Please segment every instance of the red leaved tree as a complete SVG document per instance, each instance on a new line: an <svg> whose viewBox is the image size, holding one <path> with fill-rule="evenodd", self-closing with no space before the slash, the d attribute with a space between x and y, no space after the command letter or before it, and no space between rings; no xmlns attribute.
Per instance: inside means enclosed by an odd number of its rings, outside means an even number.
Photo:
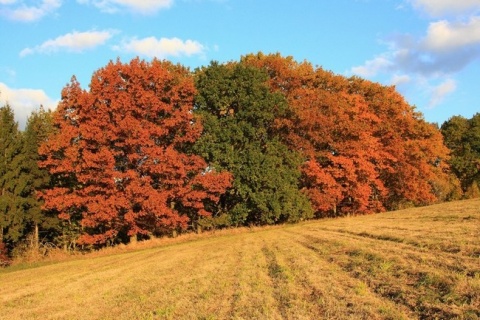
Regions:
<svg viewBox="0 0 480 320"><path fill-rule="evenodd" d="M386 87L379 84L358 78L351 78L349 84L349 91L363 96L371 112L376 114L380 120L377 126L373 127L373 135L379 140L383 150L390 155L386 160L386 166L380 168L380 175L389 191L385 203L386 207L390 209L400 208L406 205L424 205L451 199L456 192L458 183L451 174L447 161L449 157L449 149L444 145L441 133L435 125L426 122L420 113L415 111L393 87Z"/></svg>
<svg viewBox="0 0 480 320"><path fill-rule="evenodd" d="M452 198L456 187L447 165L448 151L437 128L423 120L420 113L416 112L393 87L388 87L355 77L348 78L317 68L306 62L297 62L290 57L283 57L278 54L267 55L259 54L242 57L243 63L260 67L268 73L271 88L284 94L287 98L293 114L286 119L277 119L277 124L285 129L285 138L291 147L302 152L307 159L303 167L303 187L319 215L333 214L363 213L397 208L407 205L423 205Z"/></svg>
<svg viewBox="0 0 480 320"><path fill-rule="evenodd" d="M160 234L186 228L189 222L211 214L207 208L212 206L231 183L231 174L211 171L205 161L191 152L191 146L200 137L202 126L192 113L195 90L192 77L187 68L164 61L153 60L149 63L135 58L128 64L113 62L95 72L91 80L89 91L82 90L75 78L62 90L62 98L55 115L56 131L40 149L40 153L47 159L40 164L52 173L54 188L42 192L46 209L57 211L62 219L71 223L79 222L81 230L78 244L101 244L124 240L129 236Z"/></svg>
<svg viewBox="0 0 480 320"><path fill-rule="evenodd" d="M278 119L278 125L285 127L286 139L291 146L304 154L307 159L302 168L304 192L308 195L319 216L355 213L364 213L383 210L382 199L386 191L377 171L377 166L383 163L384 155L377 138L373 136L372 128L376 126L379 120L375 114L371 113L363 97L348 92L348 83L344 77L334 75L319 68L315 69L307 62L298 63L291 58L285 58L278 55L265 55L260 54L243 57L244 62L264 69L270 75L270 84L273 90L282 92L287 98L293 113L289 119Z"/></svg>

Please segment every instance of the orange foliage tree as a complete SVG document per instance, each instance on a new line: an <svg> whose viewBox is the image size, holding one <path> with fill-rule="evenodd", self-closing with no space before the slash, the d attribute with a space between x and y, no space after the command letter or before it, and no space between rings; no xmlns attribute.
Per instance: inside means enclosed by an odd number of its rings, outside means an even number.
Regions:
<svg viewBox="0 0 480 320"><path fill-rule="evenodd" d="M344 79L321 69L315 69L307 62L299 63L290 58L284 58L279 55L266 55L259 54L243 57L244 63L252 64L265 69L270 77L270 84L272 88L285 94L294 113L291 118L278 120L280 126L287 127L285 138L291 146L302 152L307 159L302 167L303 177L302 188L309 197L319 216L348 214L353 213L366 213L383 209L381 198L385 193L385 189L374 164L382 163L383 155L377 138L372 135L371 128L380 120L368 111L368 107L361 96L348 94L342 87Z"/></svg>
<svg viewBox="0 0 480 320"><path fill-rule="evenodd" d="M386 166L379 168L380 176L388 190L388 194L384 201L385 205L388 209L395 209L413 205L425 205L440 201L453 199L458 192L458 182L451 172L447 161L449 157L449 149L445 146L442 135L436 125L426 122L421 113L415 111L392 86L388 87L358 78L350 78L349 83L349 91L364 97L370 111L376 115L379 119L378 125L372 128L373 135L380 141L381 147L389 156L386 160Z"/></svg>
<svg viewBox="0 0 480 320"><path fill-rule="evenodd" d="M302 152L306 159L302 168L304 180L301 187L309 197L319 216L365 213L397 208L403 203L426 204L445 199L450 185L445 160L448 156L439 131L432 125L427 123L403 99L394 89L356 78L346 78L313 66L307 62L297 62L291 57L284 58L278 54L267 55L259 54L242 57L242 63L259 67L267 72L272 90L284 93L294 113L289 118L277 119L277 124L285 129L285 138L291 147Z"/></svg>
<svg viewBox="0 0 480 320"><path fill-rule="evenodd" d="M52 177L54 187L45 191L40 195L45 201L45 209L56 211L69 224L78 224L81 231L78 243L100 245L122 241L127 241L129 237L163 233L186 228L201 217L211 215L209 208L213 207L231 183L231 174L210 169L205 161L191 152L192 144L199 138L203 127L193 114L193 98L196 92L191 74L186 68L163 61L155 60L148 62L135 59L129 63L113 62L95 72L91 80L89 91L82 90L75 78L62 90L62 98L55 114L56 131L39 149L45 160L41 162L41 166L48 169Z"/></svg>

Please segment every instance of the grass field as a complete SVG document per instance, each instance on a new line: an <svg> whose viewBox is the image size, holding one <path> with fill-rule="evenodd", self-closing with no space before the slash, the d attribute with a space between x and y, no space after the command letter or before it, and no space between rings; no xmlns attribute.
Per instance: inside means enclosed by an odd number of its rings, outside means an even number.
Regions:
<svg viewBox="0 0 480 320"><path fill-rule="evenodd" d="M194 239L180 238L156 242L156 247L133 250L127 247L105 254L88 255L66 261L39 265L34 267L14 266L0 271L0 319L283 319L480 319L480 199L476 199L375 215L317 221L271 228L203 234Z"/></svg>

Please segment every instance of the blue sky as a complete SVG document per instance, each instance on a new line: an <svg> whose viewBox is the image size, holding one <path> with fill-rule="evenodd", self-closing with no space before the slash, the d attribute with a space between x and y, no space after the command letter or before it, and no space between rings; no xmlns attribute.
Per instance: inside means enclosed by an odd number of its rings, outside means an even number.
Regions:
<svg viewBox="0 0 480 320"><path fill-rule="evenodd" d="M28 115L41 104L48 108L55 108L62 89L74 74L84 88L88 88L92 72L118 58L125 62L137 56L148 60L156 57L181 63L192 68L209 64L211 60L224 61L237 60L243 55L260 51L267 53L279 52L346 76L356 75L387 85L394 84L410 104L423 113L427 121L442 123L454 115L462 115L469 118L480 110L480 0L226 0L35 0L0 0L0 104L7 102L14 108L18 122L22 128Z"/></svg>

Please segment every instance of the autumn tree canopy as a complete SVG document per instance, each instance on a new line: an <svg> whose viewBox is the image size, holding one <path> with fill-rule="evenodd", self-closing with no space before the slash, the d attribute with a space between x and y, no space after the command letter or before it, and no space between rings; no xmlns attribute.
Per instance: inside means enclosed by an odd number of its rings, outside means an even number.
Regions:
<svg viewBox="0 0 480 320"><path fill-rule="evenodd" d="M41 109L31 114L24 132L19 130L12 109L7 105L0 108L0 253L3 259L17 246L28 241L35 247L43 240L71 250L84 245L91 248L171 233L181 230L208 227L294 222L309 218L369 213L427 204L479 195L480 115L471 118L453 117L439 128L429 123L391 86L385 86L356 77L344 77L281 54L247 54L239 60L226 63L213 62L192 72L183 66L155 59L149 63L137 58L125 64L117 60L94 72L88 90L83 89L74 76L64 88L57 110L51 113Z"/></svg>
<svg viewBox="0 0 480 320"><path fill-rule="evenodd" d="M429 124L392 88L358 78L346 78L313 66L307 62L297 62L290 57L285 58L277 54L265 55L260 53L248 55L242 58L242 63L263 69L269 76L269 83L273 91L282 93L286 97L293 112L293 117L283 119L283 125L290 128L286 132L286 138L292 148L302 152L307 160L302 166L303 180L302 188L309 197L318 215L339 215L351 213L364 213L398 208L406 204L421 205L447 199L453 193L447 166L448 152L438 131L433 124Z"/></svg>
<svg viewBox="0 0 480 320"><path fill-rule="evenodd" d="M149 63L135 58L130 63L112 62L95 72L92 77L89 91L82 90L75 78L64 88L54 121L56 131L40 149L40 154L46 158L41 163L42 167L47 168L55 181L53 188L44 191L45 209L57 211L61 218L80 228L79 243L90 244L124 241L127 236L158 234L186 228L189 223L211 214L208 210L231 183L231 174L212 170L202 158L191 153L191 147L202 133L202 126L193 113L193 99L196 92L191 74L185 67L156 59Z"/></svg>

